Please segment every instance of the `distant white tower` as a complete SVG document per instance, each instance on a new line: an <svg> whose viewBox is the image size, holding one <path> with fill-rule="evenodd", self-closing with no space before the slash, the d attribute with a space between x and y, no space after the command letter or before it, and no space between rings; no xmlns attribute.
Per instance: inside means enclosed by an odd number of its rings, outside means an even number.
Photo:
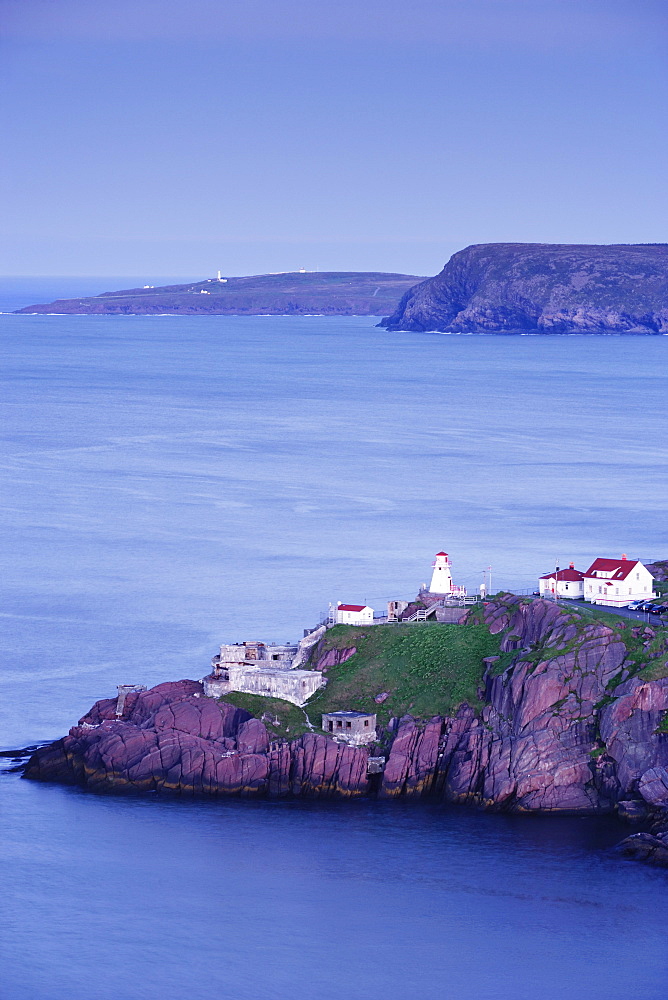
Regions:
<svg viewBox="0 0 668 1000"><path fill-rule="evenodd" d="M433 565L433 572L429 590L430 593L446 595L452 593L454 589L452 580L451 569L451 564L447 553L442 551L436 554L435 561Z"/></svg>

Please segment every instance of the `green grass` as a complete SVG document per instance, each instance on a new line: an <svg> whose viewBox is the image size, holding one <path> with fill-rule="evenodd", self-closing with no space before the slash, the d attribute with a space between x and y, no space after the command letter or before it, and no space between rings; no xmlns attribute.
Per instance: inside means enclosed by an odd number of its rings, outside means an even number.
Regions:
<svg viewBox="0 0 668 1000"><path fill-rule="evenodd" d="M286 701L257 695L236 692L232 692L223 696L220 700L232 704L249 712L257 718L261 718L264 713L269 713L278 719L278 726L267 722L267 730L271 738L278 738L293 739L309 731L302 709Z"/></svg>
<svg viewBox="0 0 668 1000"><path fill-rule="evenodd" d="M638 672L639 675L644 682L656 681L668 677L668 663L663 659L656 659L647 665L643 665Z"/></svg>
<svg viewBox="0 0 668 1000"><path fill-rule="evenodd" d="M498 654L500 637L491 635L486 627L480 624L457 625L424 623L407 625L378 625L370 627L337 626L327 632L318 650L319 655L330 649L357 647L357 653L344 663L327 670L328 686L314 695L307 707L311 718L325 712L343 709L376 712L380 724L385 724L391 717L408 713L425 719L438 714L451 714L464 700L478 705L477 690L483 675L483 657ZM379 707L373 699L382 692L389 692L389 698Z"/></svg>
<svg viewBox="0 0 668 1000"><path fill-rule="evenodd" d="M518 656L518 652L514 650L500 653L497 661L491 665L490 674L493 676L498 676L505 672L506 669L511 666ZM527 657L524 653L521 657L522 660L526 661Z"/></svg>
<svg viewBox="0 0 668 1000"><path fill-rule="evenodd" d="M483 657L498 654L500 636L491 636L485 626L478 623L459 625L425 623L406 625L377 625L368 628L340 625L329 630L317 650L321 654L331 649L357 647L357 653L343 664L329 668L326 673L327 685L312 697L305 708L316 731L321 731L321 715L329 711L352 710L376 712L379 726L386 725L390 718L408 713L421 718L452 713L464 701L479 705L477 690L483 675ZM302 709L287 702L255 695L234 692L221 698L260 717L265 711L279 718L279 726L266 725L271 736L293 739L309 731ZM389 692L389 698L378 706L373 699L382 692Z"/></svg>
<svg viewBox="0 0 668 1000"><path fill-rule="evenodd" d="M465 625L426 623L361 627L339 625L329 630L318 645L316 655L321 656L329 650L356 648L358 652L345 662L326 670L327 686L313 696L305 708L316 731L320 731L321 713L339 710L357 710L377 713L379 727L384 727L392 716L400 717L407 713L420 718L452 714L464 700L479 708L478 690L484 673L482 659L487 656L501 655L493 669L494 674L502 673L517 656L516 652L500 654L501 633L493 637L480 619L482 609L475 609ZM628 650L626 668L648 681L668 676L668 629L651 622L656 637L648 647L632 633L633 626L643 624L597 607L569 607L565 610L575 623L587 624L599 621L613 628ZM290 703L257 695L233 693L222 698L260 717L267 711L278 718L278 725L267 724L271 736L293 739L309 730L303 711ZM587 637L580 632L565 648L558 651L548 645L550 637L520 658L532 662L565 654L580 645ZM618 676L609 685L605 700L613 700ZM374 698L383 691L390 695L382 705L376 705Z"/></svg>

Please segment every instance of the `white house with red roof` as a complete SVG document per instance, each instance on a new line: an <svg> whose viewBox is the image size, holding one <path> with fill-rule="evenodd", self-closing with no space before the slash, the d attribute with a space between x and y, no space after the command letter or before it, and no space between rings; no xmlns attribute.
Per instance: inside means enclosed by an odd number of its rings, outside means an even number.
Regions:
<svg viewBox="0 0 668 1000"><path fill-rule="evenodd" d="M624 553L620 559L597 558L584 574L584 597L587 602L614 607L623 607L636 600L649 600L654 598L652 573L638 560L629 560Z"/></svg>
<svg viewBox="0 0 668 1000"><path fill-rule="evenodd" d="M355 604L346 604L338 602L335 612L335 621L337 624L364 625L373 624L373 619L374 613L373 608L365 605Z"/></svg>
<svg viewBox="0 0 668 1000"><path fill-rule="evenodd" d="M539 580L539 593L541 597L576 599L584 597L584 573L576 569L572 561L567 569L560 569L556 567L554 571L543 576Z"/></svg>

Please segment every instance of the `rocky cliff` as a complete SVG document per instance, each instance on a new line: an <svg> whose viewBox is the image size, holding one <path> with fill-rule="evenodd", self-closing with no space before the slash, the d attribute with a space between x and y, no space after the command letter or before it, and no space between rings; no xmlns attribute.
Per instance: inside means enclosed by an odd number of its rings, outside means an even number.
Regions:
<svg viewBox="0 0 668 1000"><path fill-rule="evenodd" d="M668 805L668 790L661 790L661 777L668 777L668 733L659 731L668 707L668 685L667 648L652 630L630 624L628 641L619 630L598 622L586 623L549 602L514 599L487 605L484 617L492 632L503 632L501 659L488 662L485 678L484 707L479 713L464 704L453 719L444 722L444 746L433 780L449 801L475 802L486 807L511 811L608 812L618 809L642 814ZM638 650L650 655L638 673ZM502 670L504 656L512 661Z"/></svg>
<svg viewBox="0 0 668 1000"><path fill-rule="evenodd" d="M160 791L192 796L258 796L351 797L368 793L367 751L338 744L323 735L307 734L292 743L277 741L271 744L265 724L241 709L203 696L201 683L185 680L165 683L144 692L128 695L120 718L115 717L117 699L100 700L64 738L36 752L27 763L25 778L82 785L96 791Z"/></svg>
<svg viewBox="0 0 668 1000"><path fill-rule="evenodd" d="M362 315L380 316L395 309L403 293L422 279L416 276L381 272L296 272L242 277L231 277L223 281L212 279L181 285L125 289L94 296L27 306L16 312L34 314L138 315L144 314L197 315Z"/></svg>
<svg viewBox="0 0 668 1000"><path fill-rule="evenodd" d="M500 655L488 657L481 670L480 703L462 704L453 716L419 720L408 715L392 721L373 753L383 752L388 759L378 786L367 775L368 749L337 744L323 734L309 733L292 742L271 740L266 726L241 708L203 697L201 684L190 680L163 684L143 693L128 694L121 719L116 717L116 698L98 702L67 736L32 755L24 775L31 779L79 784L95 790L169 791L189 795L348 797L376 793L383 798L429 798L511 812L616 813L624 817L668 824L668 647L665 634L631 622L621 628L584 618L549 602L509 597L486 604L481 614L489 632L501 636ZM630 838L626 851L668 863L668 846L661 831Z"/></svg>
<svg viewBox="0 0 668 1000"><path fill-rule="evenodd" d="M407 291L395 312L381 323L391 330L479 333L527 332L557 334L580 333L613 333L658 334L668 332L668 244L616 245L484 244L471 246L453 255L440 274Z"/></svg>

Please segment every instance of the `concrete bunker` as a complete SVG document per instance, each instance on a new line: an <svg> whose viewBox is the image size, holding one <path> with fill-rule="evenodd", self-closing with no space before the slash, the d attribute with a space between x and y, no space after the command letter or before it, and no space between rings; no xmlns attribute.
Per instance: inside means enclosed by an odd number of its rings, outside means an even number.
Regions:
<svg viewBox="0 0 668 1000"><path fill-rule="evenodd" d="M212 672L202 679L205 696L219 698L234 691L284 700L300 706L304 705L315 692L326 684L322 672L295 668L297 663L302 662L297 656L306 640L297 645L281 645L252 641L221 645L219 654L212 658Z"/></svg>
<svg viewBox="0 0 668 1000"><path fill-rule="evenodd" d="M322 714L322 729L332 738L356 745L360 745L376 741L376 714L356 711L338 711Z"/></svg>

